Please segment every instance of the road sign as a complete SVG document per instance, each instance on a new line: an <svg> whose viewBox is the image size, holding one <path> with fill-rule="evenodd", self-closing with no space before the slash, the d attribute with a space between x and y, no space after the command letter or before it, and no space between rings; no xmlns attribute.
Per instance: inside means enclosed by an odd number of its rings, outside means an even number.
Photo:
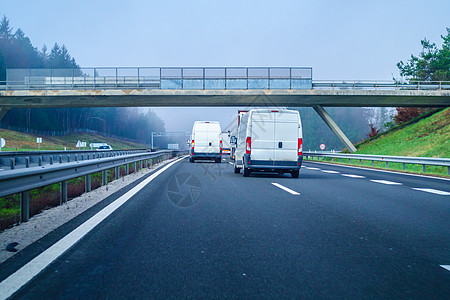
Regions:
<svg viewBox="0 0 450 300"><path fill-rule="evenodd" d="M0 138L0 152L2 147L3 148L4 147L6 142L5 141L3 138Z"/></svg>
<svg viewBox="0 0 450 300"><path fill-rule="evenodd" d="M37 140L38 145L38 149L40 149L40 143L42 143L42 138L38 137Z"/></svg>
<svg viewBox="0 0 450 300"><path fill-rule="evenodd" d="M78 148L82 147L82 143L79 139L76 145L77 149Z"/></svg>
<svg viewBox="0 0 450 300"><path fill-rule="evenodd" d="M325 144L321 144L320 147L321 150L325 150L326 147Z"/></svg>

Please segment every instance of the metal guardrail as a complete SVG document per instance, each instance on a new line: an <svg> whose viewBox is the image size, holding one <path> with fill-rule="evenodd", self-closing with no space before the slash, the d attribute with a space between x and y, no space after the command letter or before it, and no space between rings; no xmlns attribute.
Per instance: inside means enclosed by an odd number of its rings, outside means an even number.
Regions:
<svg viewBox="0 0 450 300"><path fill-rule="evenodd" d="M91 191L91 173L102 172L102 185L106 185L107 181L107 170L115 167L115 175L117 180L120 175L120 166L125 165L125 174L129 175L129 165L134 164L135 171L138 163L141 169L144 165L149 166L174 156L183 155L183 151L163 150L164 151L139 153L134 154L70 162L69 163L48 165L43 167L34 167L11 170L0 172L0 197L13 194L20 193L21 197L20 210L21 222L28 221L29 217L29 191L33 189L56 183L61 183L61 197L60 204L67 202L67 180L73 179L81 176L85 176L85 192Z"/></svg>
<svg viewBox="0 0 450 300"><path fill-rule="evenodd" d="M410 164L423 165L423 172L426 172L426 166L429 165L447 167L448 176L450 173L450 158L440 158L418 157L393 156L377 155L353 154L332 153L328 152L303 152L303 156L307 159L310 157L317 157L332 158L332 161L337 158L342 162L342 159L348 159L350 164L351 159L360 160L360 165L363 160L366 161L372 161L372 167L375 161L386 162L386 167L389 168L389 162L398 163L402 163L404 171L406 167L406 164Z"/></svg>
<svg viewBox="0 0 450 300"><path fill-rule="evenodd" d="M26 168L36 166L43 166L77 161L81 161L99 158L113 157L118 156L149 152L151 150L145 149L127 149L123 150L102 151L90 150L83 150L49 151L31 151L9 152L0 152L0 168L14 169L24 167Z"/></svg>

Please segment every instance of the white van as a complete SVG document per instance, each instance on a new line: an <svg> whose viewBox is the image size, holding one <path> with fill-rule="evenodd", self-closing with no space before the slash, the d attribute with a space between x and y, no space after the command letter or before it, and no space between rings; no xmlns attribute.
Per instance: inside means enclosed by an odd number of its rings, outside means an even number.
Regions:
<svg viewBox="0 0 450 300"><path fill-rule="evenodd" d="M213 159L217 163L221 163L222 149L222 137L221 128L219 122L209 121L196 121L194 124L191 136L190 158L190 162L197 160Z"/></svg>
<svg viewBox="0 0 450 300"><path fill-rule="evenodd" d="M298 178L302 160L302 129L300 116L298 111L283 109L252 109L247 113L242 115L239 127L235 155L234 172L239 173L242 168L245 177L249 176L251 172L264 172L291 173L293 178Z"/></svg>

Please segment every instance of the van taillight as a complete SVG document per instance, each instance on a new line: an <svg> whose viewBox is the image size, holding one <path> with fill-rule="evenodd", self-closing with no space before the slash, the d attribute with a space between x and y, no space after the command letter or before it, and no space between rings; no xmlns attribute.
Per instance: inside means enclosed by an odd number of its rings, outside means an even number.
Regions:
<svg viewBox="0 0 450 300"><path fill-rule="evenodd" d="M192 145L192 150L194 150L194 140L192 140L191 147Z"/></svg>
<svg viewBox="0 0 450 300"><path fill-rule="evenodd" d="M298 141L298 155L302 155L302 138L299 138Z"/></svg>
<svg viewBox="0 0 450 300"><path fill-rule="evenodd" d="M247 137L246 142L246 154L250 154L251 150L251 137Z"/></svg>

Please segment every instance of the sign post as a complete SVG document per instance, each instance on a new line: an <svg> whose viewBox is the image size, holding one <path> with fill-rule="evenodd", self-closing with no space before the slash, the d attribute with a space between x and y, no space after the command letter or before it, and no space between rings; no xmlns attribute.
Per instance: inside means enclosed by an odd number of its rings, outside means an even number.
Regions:
<svg viewBox="0 0 450 300"><path fill-rule="evenodd" d="M43 138L39 137L37 138L38 148L39 150L40 148L40 144L42 143L42 139Z"/></svg>
<svg viewBox="0 0 450 300"><path fill-rule="evenodd" d="M5 145L5 140L2 138L0 138L0 152L1 150Z"/></svg>

